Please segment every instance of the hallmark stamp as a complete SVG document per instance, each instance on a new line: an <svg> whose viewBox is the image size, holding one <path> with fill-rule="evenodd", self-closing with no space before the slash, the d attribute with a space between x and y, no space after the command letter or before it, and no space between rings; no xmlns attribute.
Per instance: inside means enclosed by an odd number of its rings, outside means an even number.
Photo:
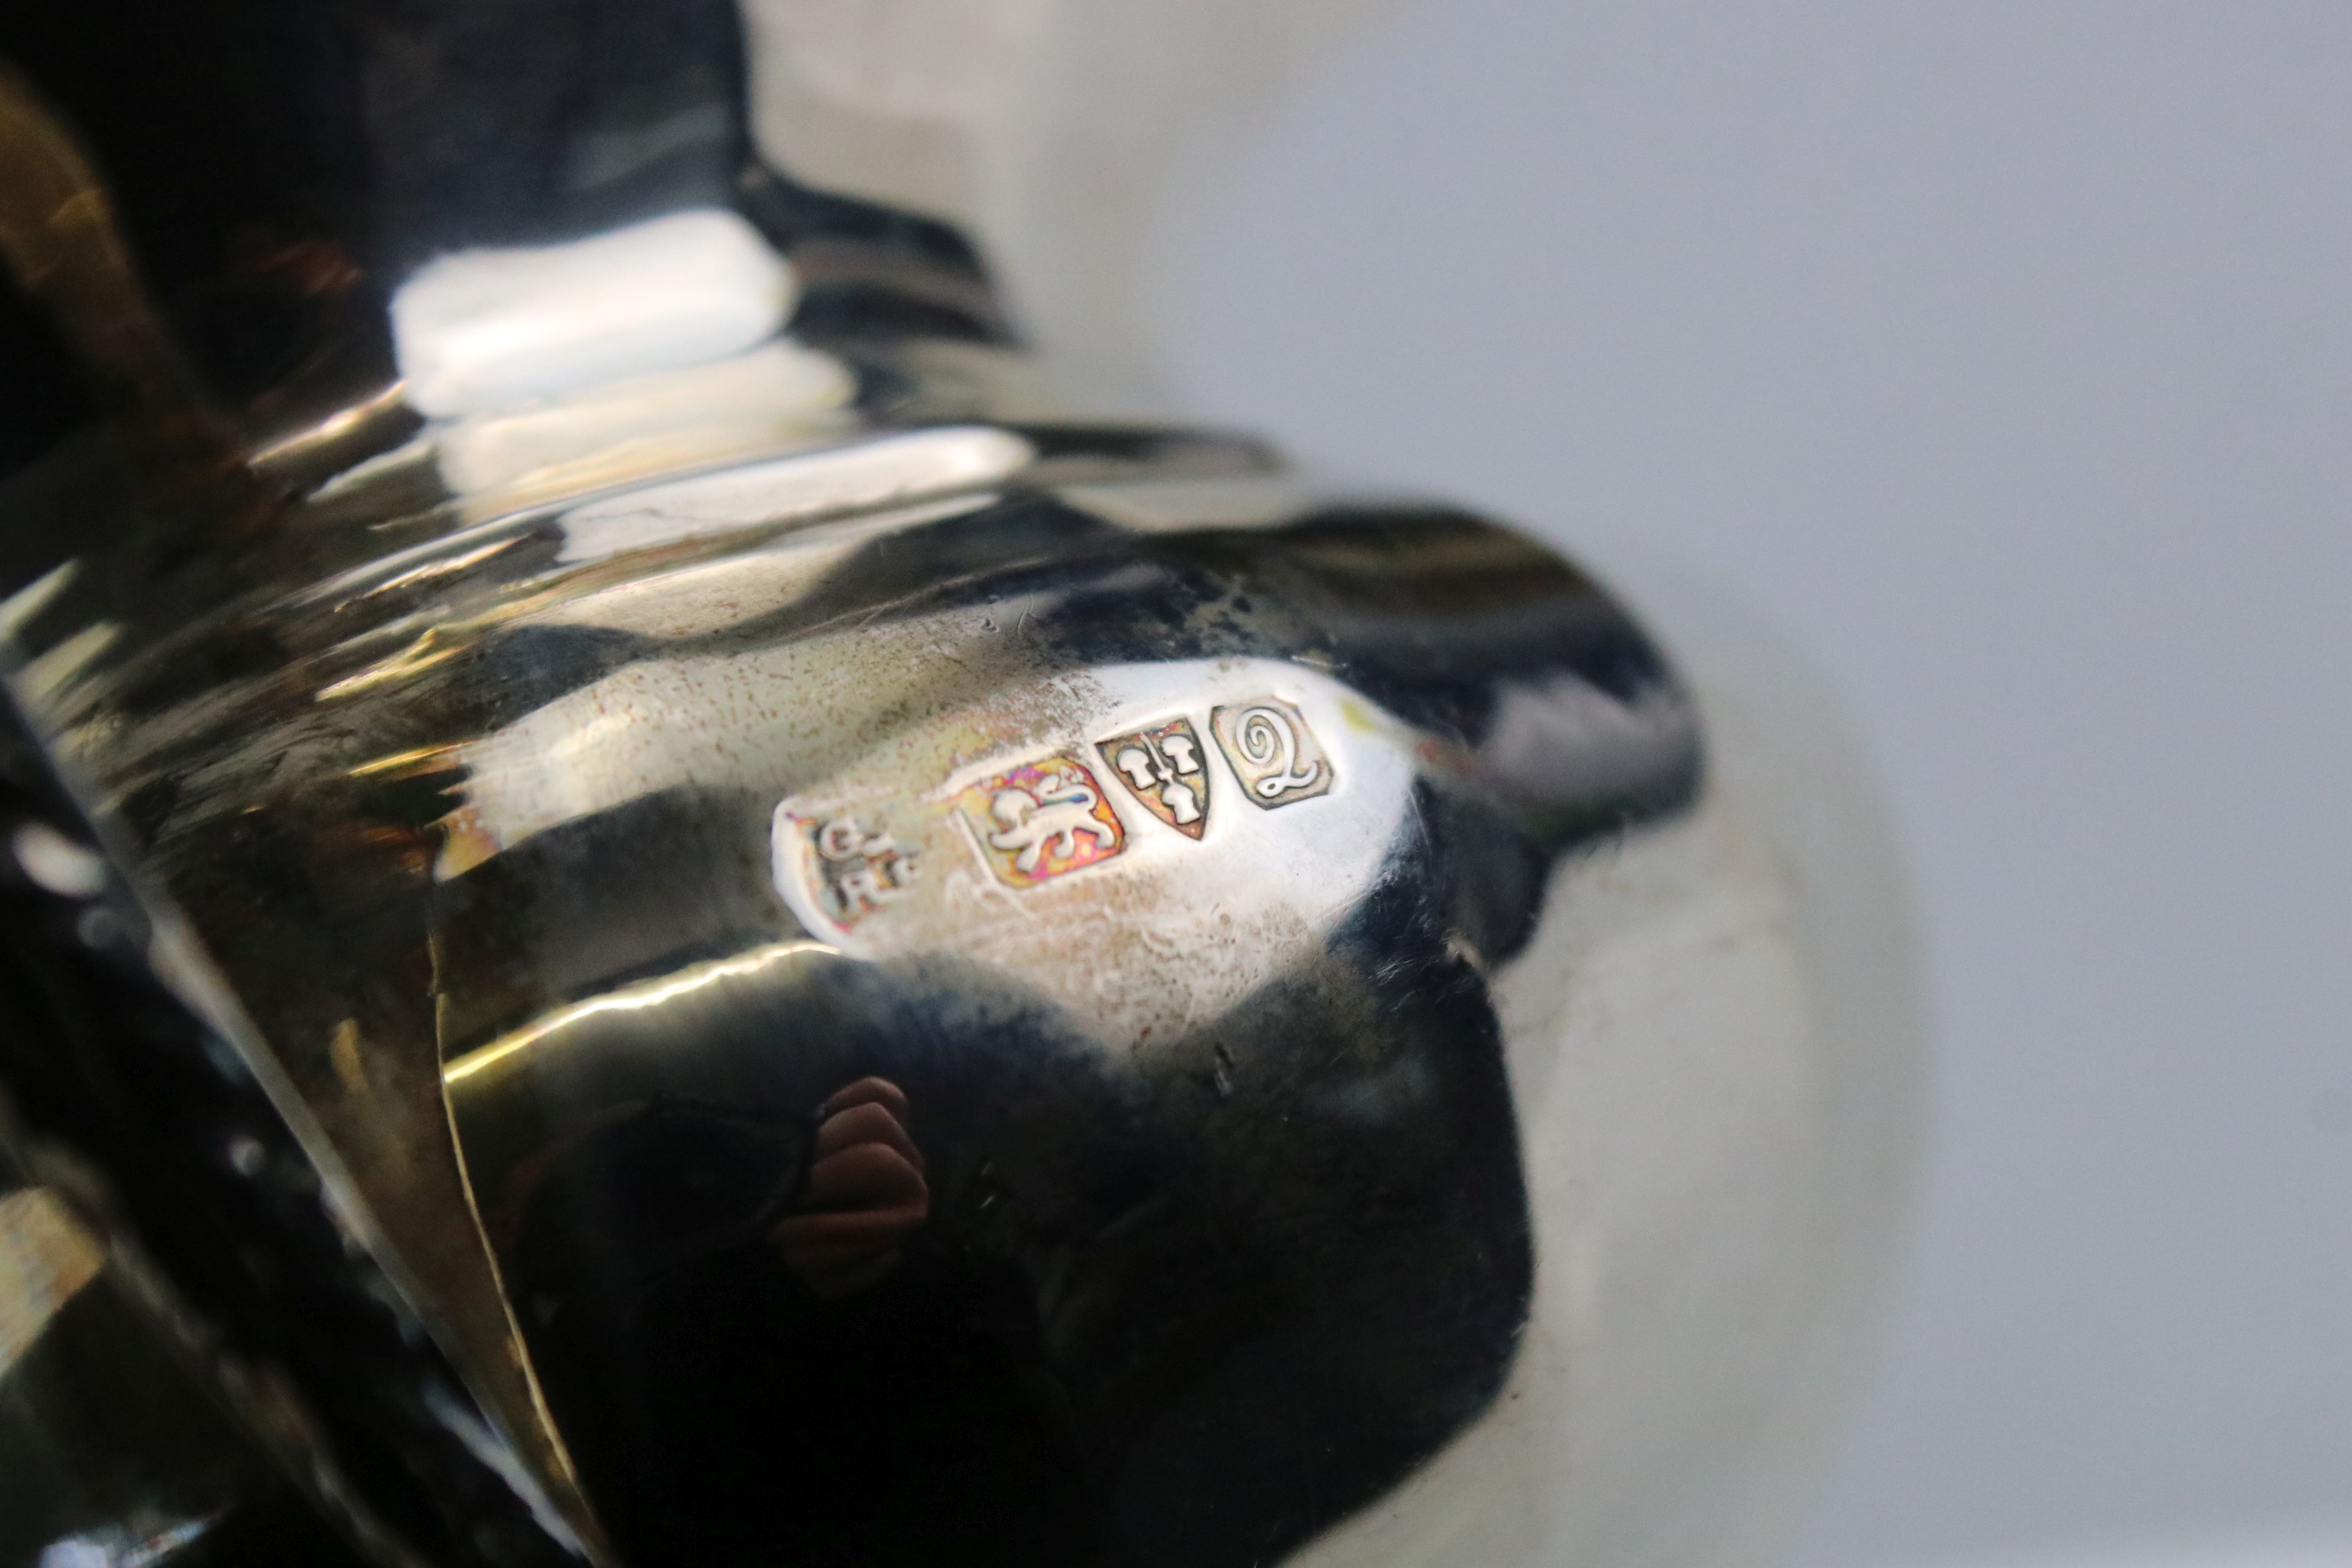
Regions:
<svg viewBox="0 0 2352 1568"><path fill-rule="evenodd" d="M784 870L787 858L808 904L843 933L905 895L915 875L918 857L914 847L900 845L887 829L847 812L803 816L786 807L779 809L777 826L778 870Z"/></svg>
<svg viewBox="0 0 2352 1568"><path fill-rule="evenodd" d="M1296 707L1271 696L1213 710L1212 728L1220 748L1240 781L1244 795L1261 808L1272 808L1326 795L1332 786L1335 772Z"/></svg>
<svg viewBox="0 0 2352 1568"><path fill-rule="evenodd" d="M1199 736L1188 721L1181 718L1156 728L1125 733L1097 743L1101 756L1136 798L1159 819L1196 840L1202 837L1207 824L1210 799L1208 776Z"/></svg>
<svg viewBox="0 0 2352 1568"><path fill-rule="evenodd" d="M1075 758L1057 755L998 773L962 792L960 806L974 838L997 878L1011 886L1023 889L1116 857L1124 848L1124 832L1093 773Z"/></svg>

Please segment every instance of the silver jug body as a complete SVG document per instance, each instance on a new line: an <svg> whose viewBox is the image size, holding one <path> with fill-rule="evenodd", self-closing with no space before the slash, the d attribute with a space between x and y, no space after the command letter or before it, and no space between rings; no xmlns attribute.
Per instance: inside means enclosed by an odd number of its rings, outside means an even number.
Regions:
<svg viewBox="0 0 2352 1568"><path fill-rule="evenodd" d="M847 155L827 136L908 113L887 77L825 71L826 8L791 5L732 8L578 5L539 15L391 5L188 34L190 58L142 60L152 103L100 92L106 51L38 25L11 38L0 205L19 363L84 389L0 483L0 647L13 712L11 952L79 984L3 1061L16 1190L98 1263L19 1315L60 1345L102 1296L217 1406L248 1471L138 1513L110 1482L33 1550L291 1510L376 1562L1295 1563L1696 1562L1759 1549L1853 1368L1895 1226L1915 1094L1916 1015L1899 890L1864 773L1809 674L1728 606L1634 563L1629 597L1526 533L1440 503L1331 491L1251 437L1075 408L991 270L991 227L1026 209L969 169ZM218 107L202 146L238 164L174 187L171 110ZM155 1104L169 1063L212 1064L220 1083ZM217 1271L186 1238L201 1225L251 1244ZM318 1304L313 1324L272 1321L268 1279ZM813 91L869 92L830 120Z"/></svg>

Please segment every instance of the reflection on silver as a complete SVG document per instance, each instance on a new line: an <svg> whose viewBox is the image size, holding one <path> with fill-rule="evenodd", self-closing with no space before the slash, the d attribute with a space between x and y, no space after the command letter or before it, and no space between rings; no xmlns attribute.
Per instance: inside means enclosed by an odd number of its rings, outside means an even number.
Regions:
<svg viewBox="0 0 2352 1568"><path fill-rule="evenodd" d="M0 1059L0 1152L64 1148L109 1191L124 1257L157 1256L154 1317L175 1332L210 1311L274 1372L239 1416L289 1465L278 1503L323 1512L383 1563L1165 1565L1701 1562L1745 1535L1852 1342L1905 1111L1903 976L1856 911L1876 847L1842 759L1732 700L1578 567L1503 527L1441 507L1332 501L1246 439L1072 416L1041 395L960 211L976 171L908 167L841 190L795 183L791 139L903 117L883 87L979 110L946 79L827 74L865 47L800 0L760 7L759 69L791 89L741 137L732 13L678 1L614 9L566 93L476 79L501 19L304 20L377 92L342 130L375 172L327 205L273 155L267 95L219 132L297 237L235 276L163 277L164 293L253 312L187 349L201 384L109 400L5 480L0 668L37 744L0 784L19 879L0 887L9 952L151 987L92 1009L107 1026ZM142 1244L162 1214L217 1226L349 1316L274 1325L242 1276ZM134 1068L176 1039L236 1115L184 1144ZM18 183L94 181L37 104L10 98ZM166 374L149 316L109 374ZM135 295L68 313L84 353ZM880 143L812 159L853 173L904 154ZM114 1061L91 1089L41 1064ZM103 224L74 242L121 259Z"/></svg>
<svg viewBox="0 0 2352 1568"><path fill-rule="evenodd" d="M389 311L406 400L421 413L438 417L475 413L729 357L771 338L788 315L796 291L789 268L751 226L734 212L679 212L603 235L547 247L461 250L429 262L394 290Z"/></svg>
<svg viewBox="0 0 2352 1568"><path fill-rule="evenodd" d="M134 1541L114 1531L105 1537L74 1536L53 1542L42 1550L36 1568L147 1568L165 1563L185 1548L202 1540L218 1521L215 1518L176 1522Z"/></svg>
<svg viewBox="0 0 2352 1568"><path fill-rule="evenodd" d="M105 1260L100 1244L75 1219L56 1194L40 1187L25 1187L0 1194L0 1379L25 1355L64 1306L97 1276Z"/></svg>
<svg viewBox="0 0 2352 1568"><path fill-rule="evenodd" d="M556 1011L509 1035L448 1061L441 1071L445 1083L453 1085L464 1082L552 1035L560 1035L585 1019L601 1015L656 1008L714 984L752 976L767 967L802 954L833 951L813 941L776 943L730 959L695 965L662 979L605 994Z"/></svg>
<svg viewBox="0 0 2352 1568"><path fill-rule="evenodd" d="M26 877L47 890L69 898L89 898L105 889L109 877L104 858L44 825L29 821L18 826L11 838L11 848L19 870Z"/></svg>
<svg viewBox="0 0 2352 1568"><path fill-rule="evenodd" d="M517 408L492 408L451 422L436 432L429 447L440 477L477 517L496 517L541 493L565 497L594 487L599 474L644 463L650 450L666 468L718 461L818 442L847 433L854 383L839 361L782 339L712 363L596 384Z"/></svg>
<svg viewBox="0 0 2352 1568"><path fill-rule="evenodd" d="M839 516L847 511L970 492L1013 477L1035 460L1035 448L1019 435L982 426L946 426L890 436L628 491L615 498L571 509L561 516L565 542L558 559L587 561L695 536Z"/></svg>

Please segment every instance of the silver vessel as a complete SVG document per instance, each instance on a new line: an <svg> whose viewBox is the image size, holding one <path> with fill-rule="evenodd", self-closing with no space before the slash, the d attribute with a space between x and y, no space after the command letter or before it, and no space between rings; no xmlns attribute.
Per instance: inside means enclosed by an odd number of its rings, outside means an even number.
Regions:
<svg viewBox="0 0 2352 1568"><path fill-rule="evenodd" d="M1898 896L1852 757L1798 668L1748 636L1737 613L1648 577L1644 613L1545 546L1443 505L1335 494L1296 478L1265 444L1213 429L1095 415L1025 346L991 258L1019 244L993 160L1037 150L948 87L1008 80L1017 5L108 5L0 24L7 1016L0 1021L0 1556L83 1563L1267 1564L1569 1563L1605 1568L1753 1551L1790 1496L1864 1320L1909 1133L1912 1012Z"/></svg>

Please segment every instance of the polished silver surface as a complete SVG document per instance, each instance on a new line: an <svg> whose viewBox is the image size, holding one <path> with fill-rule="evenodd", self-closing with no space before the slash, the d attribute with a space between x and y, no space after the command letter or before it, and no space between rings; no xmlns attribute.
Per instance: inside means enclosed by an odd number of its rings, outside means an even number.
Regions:
<svg viewBox="0 0 2352 1568"><path fill-rule="evenodd" d="M195 57L238 67L213 214L161 213L151 172L105 166L153 126L90 86L108 55L40 26L1 39L50 75L10 83L0 209L26 364L79 360L97 391L87 424L39 443L0 489L12 551L0 615L10 696L80 812L26 816L53 836L93 832L152 931L140 951L177 1005L236 1052L415 1345L466 1390L419 1395L469 1461L386 1419L415 1481L392 1483L332 1421L316 1437L387 1561L774 1563L1684 1563L1745 1541L1850 1345L1897 1165L1909 1018L1865 805L1821 828L1819 805L1862 799L1797 702L1711 695L1591 576L1517 532L1446 507L1322 494L1247 438L1083 417L1045 393L956 216L812 187L744 135L731 12L580 5L577 36L453 7L285 16L283 37L206 36ZM145 61L184 103L214 101L181 66ZM224 297L246 310L244 337L197 334ZM123 1187L167 1178L100 1139ZM277 248L224 238L259 206ZM26 1145L79 1147L61 1110ZM467 1529L490 1487L508 1533ZM317 97L331 57L356 96Z"/></svg>

